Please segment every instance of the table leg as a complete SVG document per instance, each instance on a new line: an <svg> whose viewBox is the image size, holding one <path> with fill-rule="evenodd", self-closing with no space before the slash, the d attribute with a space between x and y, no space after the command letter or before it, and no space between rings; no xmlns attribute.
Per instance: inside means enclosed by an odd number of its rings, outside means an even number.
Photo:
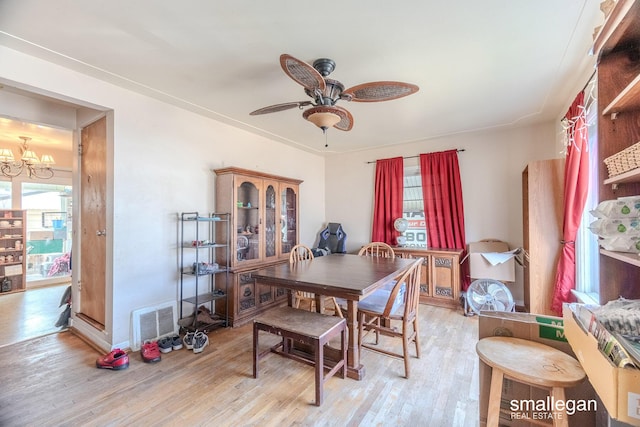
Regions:
<svg viewBox="0 0 640 427"><path fill-rule="evenodd" d="M324 303L325 297L319 294L315 294L315 301L316 311L319 313L324 313L325 304Z"/></svg>
<svg viewBox="0 0 640 427"><path fill-rule="evenodd" d="M347 373L349 377L359 380L363 379L365 374L364 366L360 362L360 357L358 349L358 341L357 304L358 302L354 300L347 300L347 311L346 315L348 334L347 359L348 369Z"/></svg>

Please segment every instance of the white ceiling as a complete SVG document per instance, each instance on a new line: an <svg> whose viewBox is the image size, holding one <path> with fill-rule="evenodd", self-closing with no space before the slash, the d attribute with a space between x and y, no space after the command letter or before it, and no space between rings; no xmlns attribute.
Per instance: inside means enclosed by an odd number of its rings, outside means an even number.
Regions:
<svg viewBox="0 0 640 427"><path fill-rule="evenodd" d="M587 79L594 60L588 55L594 28L604 20L597 0L409 0L398 2L370 0L308 2L288 0L254 1L96 0L0 0L0 44L133 89L261 135L314 152L344 152L422 140L469 131L520 125L558 118ZM420 91L408 97L381 103L338 102L354 116L354 127L349 133L330 128L327 134L328 149L322 131L302 118L302 111L295 109L259 116L250 116L249 112L268 105L309 99L301 86L285 75L278 63L283 52L310 63L321 56L333 59L337 65L330 77L349 87L370 81L393 80L418 84ZM576 82L576 71L584 80Z"/></svg>

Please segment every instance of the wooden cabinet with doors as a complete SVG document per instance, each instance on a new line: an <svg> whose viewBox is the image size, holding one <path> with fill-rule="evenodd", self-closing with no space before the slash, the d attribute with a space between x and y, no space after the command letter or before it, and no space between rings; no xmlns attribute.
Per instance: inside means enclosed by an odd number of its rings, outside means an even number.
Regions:
<svg viewBox="0 0 640 427"><path fill-rule="evenodd" d="M0 295L16 292L24 291L26 288L26 252L25 248L26 224L26 218L25 211L21 210L0 210Z"/></svg>
<svg viewBox="0 0 640 427"><path fill-rule="evenodd" d="M397 256L404 258L416 258L420 257L424 258L421 271L420 298L421 303L446 307L451 308L456 308L460 306L460 257L463 251L459 249L443 249L431 248L427 249L406 247L394 247L394 251Z"/></svg>
<svg viewBox="0 0 640 427"><path fill-rule="evenodd" d="M230 212L231 236L229 256L230 274L228 303L229 311L228 316L231 326L237 326L245 323L267 308L286 302L287 290L257 285L251 277L251 272L267 266L288 261L289 251L299 242L299 186L303 181L234 167L214 170L216 177L216 210ZM216 260L221 265L227 261L221 257Z"/></svg>
<svg viewBox="0 0 640 427"><path fill-rule="evenodd" d="M600 201L615 199L628 196L640 196L640 167L609 178L604 160L640 142L640 0L618 0L594 41L593 51L597 58L598 144L598 161L600 184L598 191ZM637 254L609 251L600 249L600 269L599 296L601 305L622 296L633 300L640 298L640 258Z"/></svg>

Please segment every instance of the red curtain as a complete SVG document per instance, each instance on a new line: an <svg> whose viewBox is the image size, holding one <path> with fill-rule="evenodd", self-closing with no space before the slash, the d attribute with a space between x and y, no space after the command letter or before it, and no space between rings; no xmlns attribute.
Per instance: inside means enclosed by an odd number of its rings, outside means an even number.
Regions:
<svg viewBox="0 0 640 427"><path fill-rule="evenodd" d="M584 93L580 92L569 109L565 117L569 126L567 130L568 143L565 164L564 191L564 208L562 248L556 272L555 286L551 309L561 316L563 303L574 301L571 290L575 288L576 267L575 260L575 241L588 191L589 169L588 137L584 104Z"/></svg>
<svg viewBox="0 0 640 427"><path fill-rule="evenodd" d="M457 150L445 151L420 155L420 163L428 245L435 248L461 249L466 250L466 246L462 189L460 178ZM467 263L462 263L462 289L466 291L470 282Z"/></svg>
<svg viewBox="0 0 640 427"><path fill-rule="evenodd" d="M375 241L384 242L391 245L395 245L397 234L393 226L394 220L403 216L403 202L404 180L403 157L378 160L376 163L375 187L373 221L371 241Z"/></svg>

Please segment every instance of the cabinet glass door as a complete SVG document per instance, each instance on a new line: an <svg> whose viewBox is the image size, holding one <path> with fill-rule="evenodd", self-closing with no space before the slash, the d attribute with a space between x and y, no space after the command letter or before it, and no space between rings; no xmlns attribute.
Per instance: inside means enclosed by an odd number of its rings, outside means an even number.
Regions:
<svg viewBox="0 0 640 427"><path fill-rule="evenodd" d="M289 253L292 247L297 244L297 195L294 189L290 187L284 187L281 192L281 249L283 254Z"/></svg>
<svg viewBox="0 0 640 427"><path fill-rule="evenodd" d="M272 184L266 185L265 200L265 224L259 232L263 234L265 242L265 258L276 257L276 187Z"/></svg>
<svg viewBox="0 0 640 427"><path fill-rule="evenodd" d="M236 256L238 262L260 259L259 242L258 236L260 220L259 208L260 204L258 187L253 183L248 181L244 181L237 187L236 212Z"/></svg>

